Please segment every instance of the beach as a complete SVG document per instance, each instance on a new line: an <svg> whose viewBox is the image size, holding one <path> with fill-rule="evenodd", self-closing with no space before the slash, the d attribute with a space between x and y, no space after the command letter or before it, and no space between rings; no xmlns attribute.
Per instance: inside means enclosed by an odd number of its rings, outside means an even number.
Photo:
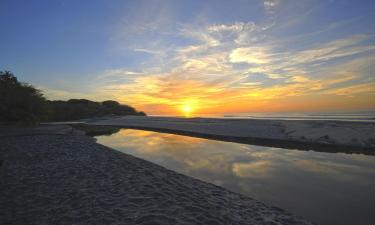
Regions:
<svg viewBox="0 0 375 225"><path fill-rule="evenodd" d="M234 142L267 146L305 150L311 150L329 152L339 152L356 153L375 154L375 123L366 122L319 120L307 120L241 119L207 118L188 118L143 116L127 116L123 117L115 117L103 119L84 120L81 124L92 126L110 126L120 128L130 128L172 133Z"/></svg>
<svg viewBox="0 0 375 225"><path fill-rule="evenodd" d="M79 225L83 224L106 225L306 225L375 225L375 83L375 1L323 0L288 1L284 0L214 1L189 0L123 1L22 1L0 0L0 50L0 161L0 225Z"/></svg>
<svg viewBox="0 0 375 225"><path fill-rule="evenodd" d="M96 143L94 138L86 136L81 132L66 126L42 126L37 128L19 129L13 128L13 132L1 133L0 158L1 162L0 173L1 180L0 185L0 224L314 224L301 218L276 207L270 206L256 200L172 171L152 163L114 150Z"/></svg>

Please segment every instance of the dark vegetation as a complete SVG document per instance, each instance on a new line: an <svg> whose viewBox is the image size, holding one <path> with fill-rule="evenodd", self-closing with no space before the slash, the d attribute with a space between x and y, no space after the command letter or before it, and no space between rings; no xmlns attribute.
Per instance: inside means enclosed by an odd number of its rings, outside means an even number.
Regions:
<svg viewBox="0 0 375 225"><path fill-rule="evenodd" d="M101 117L111 115L118 115L122 116L127 115L139 115L143 116L146 114L142 112L137 112L133 107L126 105L122 105L115 101L110 101L98 102L92 101L85 99L71 99L67 101L48 101L48 105L50 106L52 113L48 120L55 121L59 121L76 120L84 118Z"/></svg>
<svg viewBox="0 0 375 225"><path fill-rule="evenodd" d="M107 100L109 101L99 102L92 101L85 99L71 99L67 101L52 101L46 100L41 91L29 84L20 82L18 80L10 71L0 71L0 122L18 122L35 123L45 121L64 121L95 117L99 117L117 115L121 116L128 115L136 115L145 116L145 112L139 112L133 107L126 105L122 105L115 101Z"/></svg>
<svg viewBox="0 0 375 225"><path fill-rule="evenodd" d="M28 84L19 82L17 78L9 71L0 71L0 121L14 122L21 121L27 122L40 121L47 120L50 113L47 101L42 95L41 91Z"/></svg>

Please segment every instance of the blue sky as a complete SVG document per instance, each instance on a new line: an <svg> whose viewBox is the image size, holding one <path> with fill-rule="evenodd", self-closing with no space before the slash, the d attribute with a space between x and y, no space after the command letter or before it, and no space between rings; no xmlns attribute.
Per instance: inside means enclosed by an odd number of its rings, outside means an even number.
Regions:
<svg viewBox="0 0 375 225"><path fill-rule="evenodd" d="M47 97L52 99L85 98L96 100L113 99L130 104L152 113L176 114L186 104L200 112L292 111L374 109L375 95L374 64L375 54L375 1L330 0L326 1L251 0L247 1L112 1L39 1L1 0L0 5L0 50L0 69L13 71L20 80L31 83L44 90Z"/></svg>

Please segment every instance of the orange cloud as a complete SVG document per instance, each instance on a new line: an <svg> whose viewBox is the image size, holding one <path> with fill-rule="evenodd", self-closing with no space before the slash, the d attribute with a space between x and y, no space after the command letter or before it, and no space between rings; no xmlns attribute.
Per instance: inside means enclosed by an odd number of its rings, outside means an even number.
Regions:
<svg viewBox="0 0 375 225"><path fill-rule="evenodd" d="M261 41L266 35L262 33L273 26L260 26L253 23L238 22L231 24L217 24L195 28L190 26L181 27L179 35L193 40L194 44L182 46L172 50L157 49L133 48L137 52L141 51L155 54L159 57L156 61L143 62L138 70L121 69L109 70L98 76L93 94L86 93L96 99L110 98L131 105L150 114L159 114L197 116L201 114L214 113L294 111L306 111L364 109L375 109L374 103L375 81L373 77L374 67L373 63L375 58L369 54L374 50L375 46L362 44L373 37L366 35L356 35L298 49L288 50L282 40L273 41L272 37L267 37L267 42ZM265 6L273 8L278 5L278 1L266 1ZM66 92L48 90L57 95ZM74 92L68 95L73 96ZM339 59L343 61L333 61Z"/></svg>

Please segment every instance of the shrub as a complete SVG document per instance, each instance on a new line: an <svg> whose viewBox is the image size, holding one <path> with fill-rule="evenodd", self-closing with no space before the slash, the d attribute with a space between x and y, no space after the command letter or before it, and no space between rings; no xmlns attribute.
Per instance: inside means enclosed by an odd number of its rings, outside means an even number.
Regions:
<svg viewBox="0 0 375 225"><path fill-rule="evenodd" d="M117 115L121 116L126 115L136 115L145 116L145 112L137 112L135 108L127 105L122 105L115 101L109 100L102 102L97 102L84 99L71 99L67 101L63 101L59 100L55 101L47 101L43 96L42 92L29 84L19 82L17 78L9 71L0 71L0 122L27 122L36 123L42 121L63 121L74 120L93 117L98 117L110 115Z"/></svg>
<svg viewBox="0 0 375 225"><path fill-rule="evenodd" d="M7 71L0 71L0 121L5 122L29 122L33 123L48 119L47 118L50 111L46 100L43 96L42 92L31 85L26 83L21 83L11 72Z"/></svg>

